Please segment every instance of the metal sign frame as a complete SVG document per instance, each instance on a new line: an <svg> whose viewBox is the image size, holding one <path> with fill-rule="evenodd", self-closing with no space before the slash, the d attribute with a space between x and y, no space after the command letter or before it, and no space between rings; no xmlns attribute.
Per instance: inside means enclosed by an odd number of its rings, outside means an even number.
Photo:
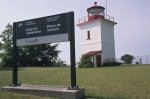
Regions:
<svg viewBox="0 0 150 99"><path fill-rule="evenodd" d="M73 90L77 90L78 88L78 86L76 84L76 69L75 64L76 60L75 55L75 37L74 22L74 12L68 12L67 15L67 22L68 28L66 29L68 29L67 33L68 31L68 36L70 43L70 59L71 65L70 69L71 77L71 84L70 89ZM17 24L15 21L13 24L13 79L12 77L13 82L12 82L13 84L11 85L16 86L20 85L18 83L18 73L17 58L17 34L18 32L17 28Z"/></svg>

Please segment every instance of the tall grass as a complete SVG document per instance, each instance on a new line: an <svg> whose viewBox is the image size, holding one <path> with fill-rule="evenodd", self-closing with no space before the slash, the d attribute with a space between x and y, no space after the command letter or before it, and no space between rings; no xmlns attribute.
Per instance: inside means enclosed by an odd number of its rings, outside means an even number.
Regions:
<svg viewBox="0 0 150 99"><path fill-rule="evenodd" d="M93 68L77 68L77 84L80 86L85 88L86 97L89 99L150 99L150 66L148 65L146 66L127 66L113 67ZM70 68L20 68L19 71L19 80L21 83L30 84L45 85L62 86L69 86L70 84ZM11 84L11 79L12 73L9 69L8 71L0 71L0 87ZM6 97L3 99L12 99L11 96L16 98L12 98L14 99L33 99L36 97L31 96L27 96L15 94L1 93L0 92L0 97ZM41 99L41 97L37 97L35 98L37 99Z"/></svg>

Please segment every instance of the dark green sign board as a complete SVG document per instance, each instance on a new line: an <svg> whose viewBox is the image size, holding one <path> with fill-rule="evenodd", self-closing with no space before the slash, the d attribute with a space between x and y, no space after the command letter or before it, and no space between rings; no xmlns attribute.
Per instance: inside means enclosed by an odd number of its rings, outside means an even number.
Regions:
<svg viewBox="0 0 150 99"><path fill-rule="evenodd" d="M71 74L71 84L70 89L78 89L78 87L76 84L76 77L75 58L75 46L74 21L74 12L67 12L69 13L64 13L50 16L39 18L23 21L13 23L13 84L11 85L16 86L18 86L18 76L17 57L17 46L33 45L40 44L52 43L61 42L70 41L70 52Z"/></svg>
<svg viewBox="0 0 150 99"><path fill-rule="evenodd" d="M70 32L69 30L69 26L68 22L73 21L75 20L70 20L72 16L70 14L74 12L68 12L70 13L66 13L54 15L40 18L33 19L24 21L16 22L16 27L17 31L16 36L17 42L17 46L32 45L40 44L51 43L60 42L64 42L69 40L68 33Z"/></svg>

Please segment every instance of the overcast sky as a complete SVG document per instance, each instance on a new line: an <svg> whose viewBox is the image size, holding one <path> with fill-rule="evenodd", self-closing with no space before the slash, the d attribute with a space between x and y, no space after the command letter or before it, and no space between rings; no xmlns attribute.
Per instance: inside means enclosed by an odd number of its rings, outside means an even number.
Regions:
<svg viewBox="0 0 150 99"><path fill-rule="evenodd" d="M118 23L115 27L115 41L116 57L118 58L122 55L126 54L127 53L131 54L135 56L150 55L150 0L107 0L108 1L107 14L111 15L111 16L115 17L115 21ZM12 24L14 22L30 19L46 16L62 13L70 11L74 11L75 15L75 21L77 25L78 19L79 18L83 18L81 17L87 16L87 8L93 5L93 2L97 1L99 5L106 6L106 0L4 0L0 0L0 32L4 30L8 22ZM69 51L69 43L60 43L59 49L63 50L62 51L60 55L61 58L69 63L70 56ZM80 49L79 44L79 35L80 31L78 27L76 26L75 25L76 41L76 51L77 61L79 58L79 53Z"/></svg>

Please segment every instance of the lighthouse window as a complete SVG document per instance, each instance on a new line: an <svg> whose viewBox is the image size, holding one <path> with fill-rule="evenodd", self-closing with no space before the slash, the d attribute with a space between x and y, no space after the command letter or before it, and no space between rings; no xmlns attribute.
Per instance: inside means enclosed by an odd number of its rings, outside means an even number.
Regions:
<svg viewBox="0 0 150 99"><path fill-rule="evenodd" d="M90 35L90 31L87 31L87 40L91 39Z"/></svg>

